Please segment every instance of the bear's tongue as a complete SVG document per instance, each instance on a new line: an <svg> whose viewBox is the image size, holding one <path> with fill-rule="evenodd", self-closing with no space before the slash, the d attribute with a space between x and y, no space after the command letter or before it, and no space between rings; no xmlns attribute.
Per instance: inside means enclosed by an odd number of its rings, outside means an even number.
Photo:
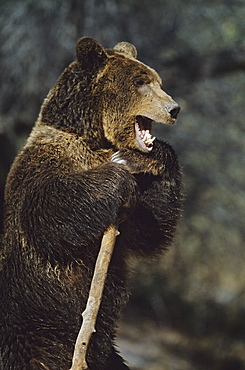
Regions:
<svg viewBox="0 0 245 370"><path fill-rule="evenodd" d="M136 138L141 148L145 151L151 151L153 147L153 142L155 139L155 137L152 137L151 132L150 134L152 124L152 120L147 118L148 117L141 116L137 116L136 119L135 126Z"/></svg>

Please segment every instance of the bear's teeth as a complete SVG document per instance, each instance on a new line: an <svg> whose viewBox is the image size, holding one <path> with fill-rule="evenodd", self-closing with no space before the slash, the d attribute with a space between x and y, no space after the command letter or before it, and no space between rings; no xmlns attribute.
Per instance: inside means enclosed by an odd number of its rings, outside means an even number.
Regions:
<svg viewBox="0 0 245 370"><path fill-rule="evenodd" d="M143 141L147 140L147 138L151 137L151 136L149 132L149 130L142 130L141 133L141 137Z"/></svg>
<svg viewBox="0 0 245 370"><path fill-rule="evenodd" d="M147 144L152 144L156 138L154 137L149 138L147 141L144 142Z"/></svg>
<svg viewBox="0 0 245 370"><path fill-rule="evenodd" d="M142 129L137 121L136 120L135 125L136 138L141 148L145 151L151 151L153 147L153 142L155 139L155 137L152 137L152 136L149 129Z"/></svg>
<svg viewBox="0 0 245 370"><path fill-rule="evenodd" d="M153 135L151 135L149 130L142 130L142 134L141 132L142 139L145 144L152 145L152 144L155 139L156 138L151 136Z"/></svg>

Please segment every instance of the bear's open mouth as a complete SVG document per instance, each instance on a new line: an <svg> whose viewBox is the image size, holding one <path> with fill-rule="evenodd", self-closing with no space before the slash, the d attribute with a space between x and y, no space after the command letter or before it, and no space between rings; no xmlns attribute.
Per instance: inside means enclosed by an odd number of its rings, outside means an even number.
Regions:
<svg viewBox="0 0 245 370"><path fill-rule="evenodd" d="M153 142L155 139L155 137L152 137L151 133L152 125L153 120L145 116L138 115L135 119L135 130L137 143L139 144L141 150L146 151L151 151L153 147Z"/></svg>

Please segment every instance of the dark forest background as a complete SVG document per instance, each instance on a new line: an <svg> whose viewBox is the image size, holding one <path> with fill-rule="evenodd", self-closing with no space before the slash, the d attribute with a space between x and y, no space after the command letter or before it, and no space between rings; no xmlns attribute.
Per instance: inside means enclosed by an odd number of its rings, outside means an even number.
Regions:
<svg viewBox="0 0 245 370"><path fill-rule="evenodd" d="M174 245L161 260L148 262L142 261L132 261L132 268L136 271L132 283L132 295L120 328L119 347L134 369L163 370L215 369L226 370L241 370L245 362L245 270L244 266L245 254L245 195L245 137L244 113L245 91L245 0L101 0L21 0L0 0L0 191L1 195L0 214L2 224L3 192L7 172L18 150L24 142L37 117L42 101L62 71L74 58L75 43L81 36L88 35L94 37L105 47L113 47L118 41L129 41L137 47L139 59L157 70L163 79L163 87L182 107L176 127L156 125L155 132L158 136L171 143L177 151L185 175L186 199L183 216Z"/></svg>

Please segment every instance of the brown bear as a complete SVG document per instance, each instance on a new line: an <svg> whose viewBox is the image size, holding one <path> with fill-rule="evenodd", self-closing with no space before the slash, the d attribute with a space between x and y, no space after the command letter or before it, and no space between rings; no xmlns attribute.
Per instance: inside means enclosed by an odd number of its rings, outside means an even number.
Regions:
<svg viewBox="0 0 245 370"><path fill-rule="evenodd" d="M75 343L82 319L81 315L85 308L94 267L103 234L110 225L117 224L120 231L110 265L96 325L96 332L92 334L87 355L87 362L90 370L120 370L128 368L114 347L116 326L121 310L128 299L127 279L129 274L126 261L132 256L156 257L169 246L172 241L181 209L182 195L181 175L176 155L171 145L151 137L152 121L174 124L179 110L178 105L161 88L161 79L155 71L137 60L135 47L128 43L120 43L113 49L105 49L92 38L84 37L78 41L76 48L76 59L62 74L44 101L37 121L26 143L14 161L7 180L5 195L5 225L0 286L1 297L0 306L1 329L0 334L1 370L36 369L65 370L70 368Z"/></svg>

